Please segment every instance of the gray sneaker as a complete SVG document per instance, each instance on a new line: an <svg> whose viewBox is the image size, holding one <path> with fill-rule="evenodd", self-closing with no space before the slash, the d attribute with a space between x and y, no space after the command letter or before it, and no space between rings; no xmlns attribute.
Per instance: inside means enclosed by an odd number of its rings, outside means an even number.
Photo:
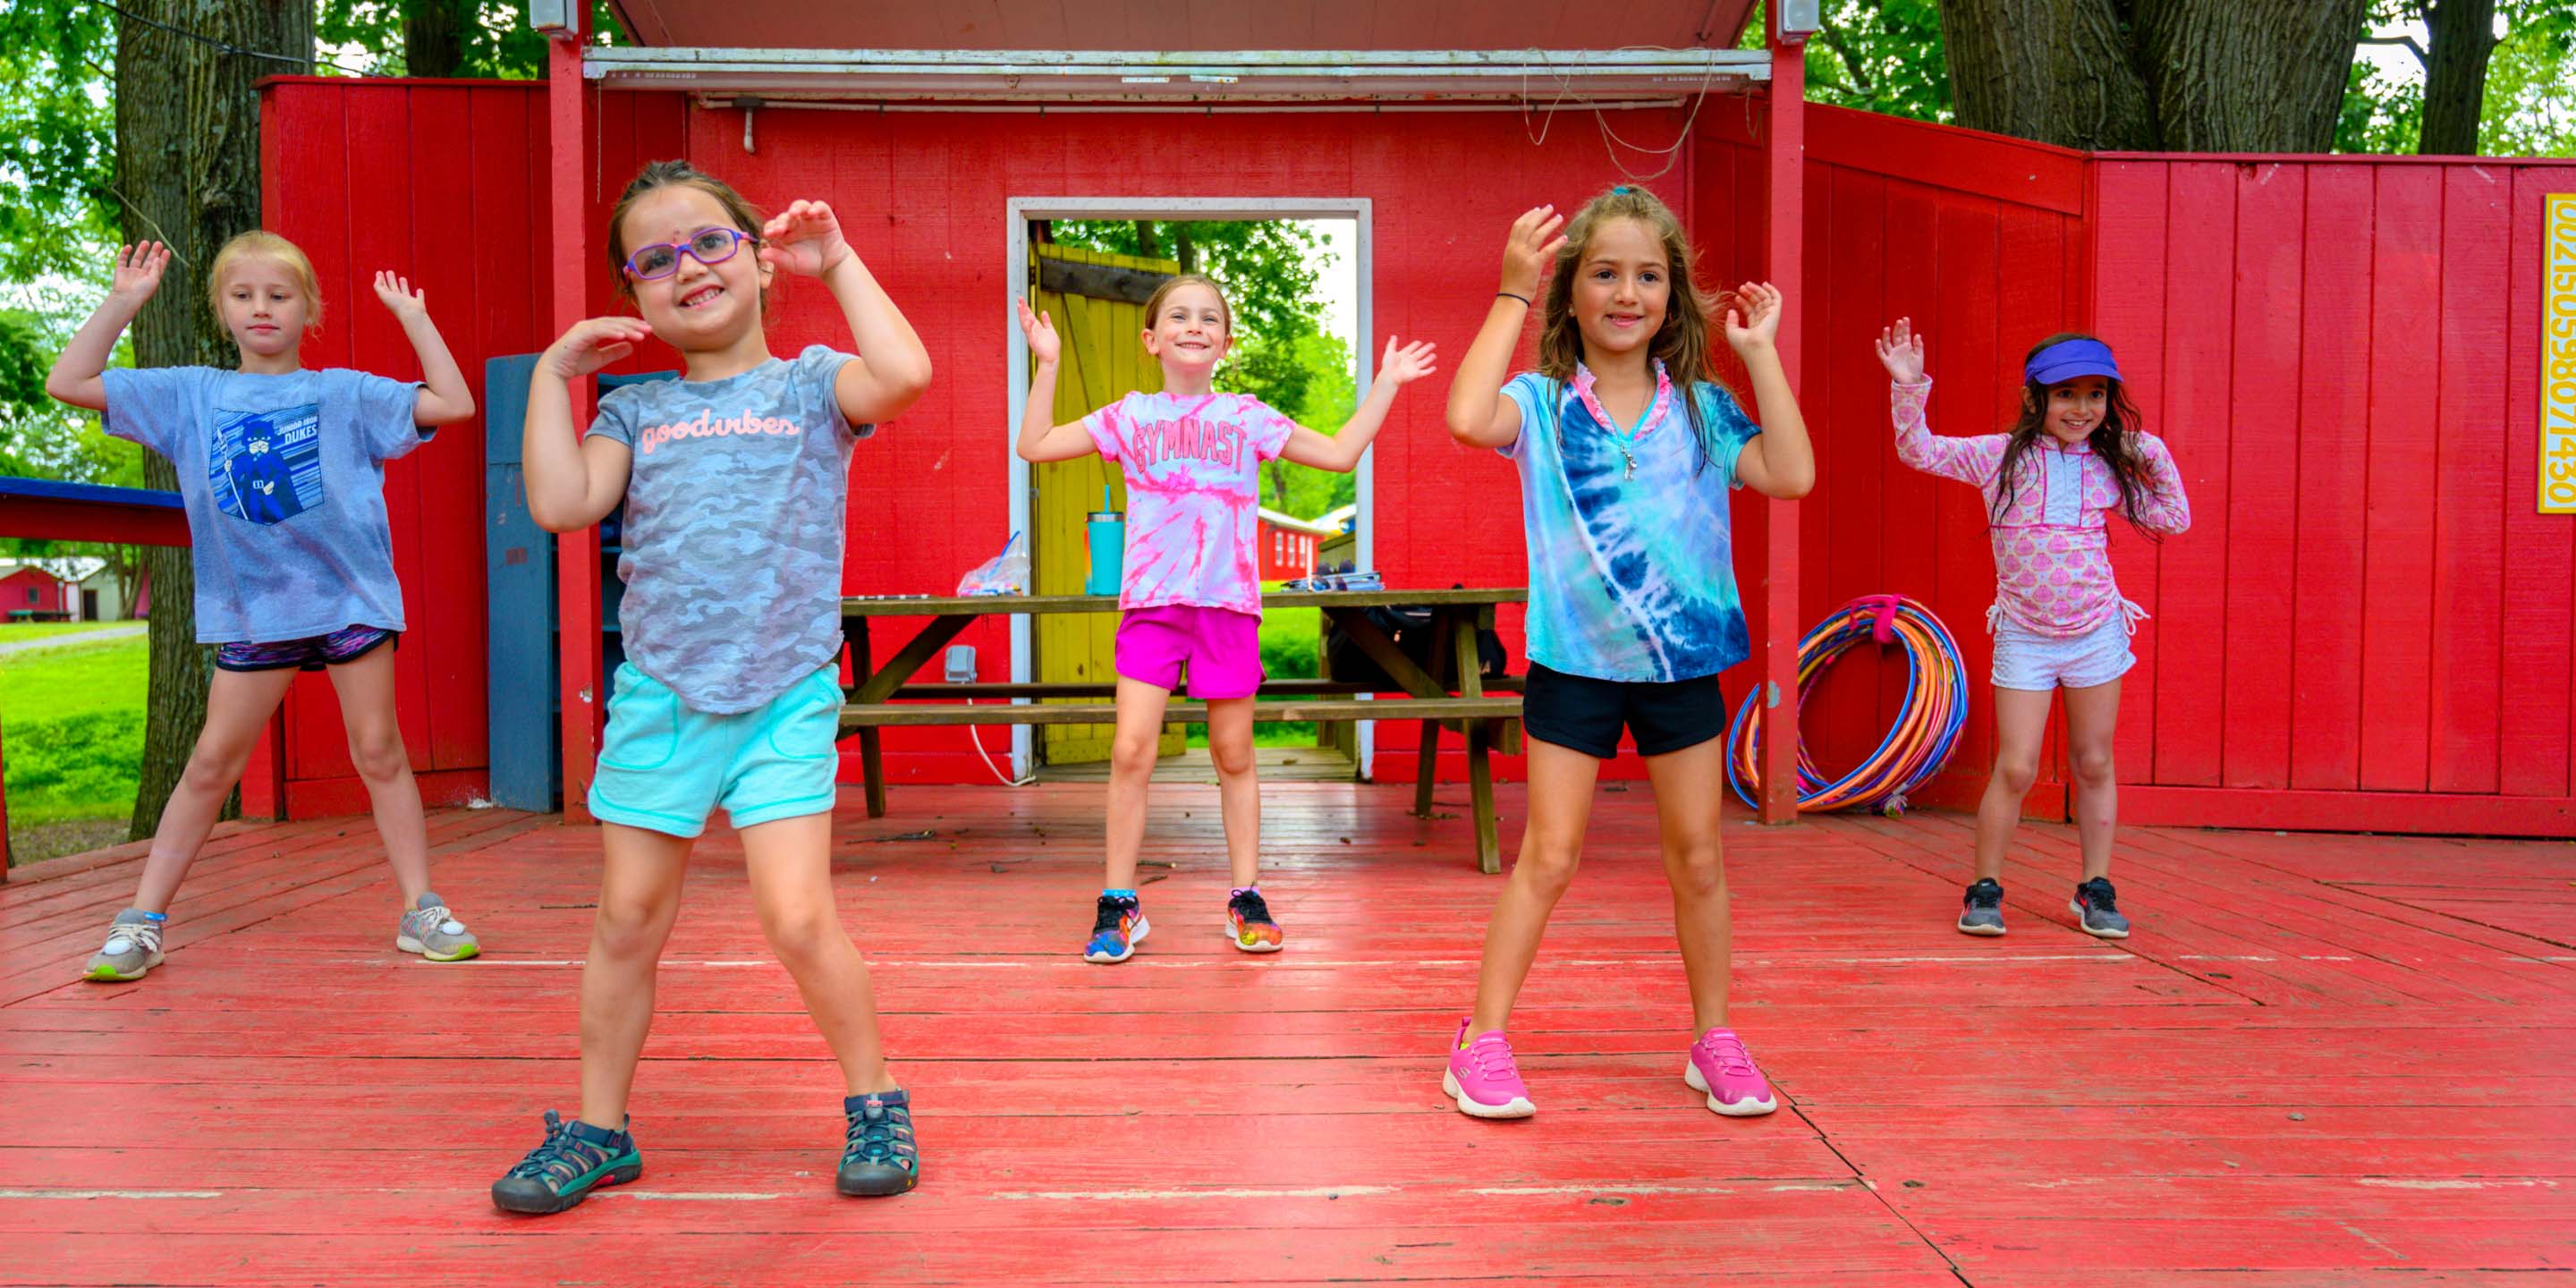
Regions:
<svg viewBox="0 0 2576 1288"><path fill-rule="evenodd" d="M2102 938L2125 939L2130 935L2130 924L2127 918L2117 910L2115 890L2107 878L2095 878L2079 884L2070 903L2070 910L2079 916L2081 929L2091 935Z"/></svg>
<svg viewBox="0 0 2576 1288"><path fill-rule="evenodd" d="M121 982L139 979L151 968L163 963L162 939L165 916L130 907L115 916L103 947L89 962L83 973L83 979L104 982Z"/></svg>
<svg viewBox="0 0 2576 1288"><path fill-rule="evenodd" d="M452 963L479 955L479 942L436 894L424 892L414 909L405 913L400 920L396 945L401 951L423 955L429 961Z"/></svg>
<svg viewBox="0 0 2576 1288"><path fill-rule="evenodd" d="M1967 887L1963 899L1963 910L1957 922L1957 929L1964 934L1989 937L2004 936L2007 932L2001 910L2003 892L1998 882L1991 878L1983 878Z"/></svg>

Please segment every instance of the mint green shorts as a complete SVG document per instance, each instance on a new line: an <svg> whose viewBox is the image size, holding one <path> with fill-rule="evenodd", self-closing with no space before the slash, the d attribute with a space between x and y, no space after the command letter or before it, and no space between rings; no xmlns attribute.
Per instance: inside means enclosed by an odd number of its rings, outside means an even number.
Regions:
<svg viewBox="0 0 2576 1288"><path fill-rule="evenodd" d="M821 668L761 708L733 714L711 714L687 708L670 688L627 663L616 672L603 745L587 800L590 812L600 820L681 837L699 836L712 809L723 806L737 830L774 820L830 812L835 800L838 718L843 696L837 681L837 664Z"/></svg>

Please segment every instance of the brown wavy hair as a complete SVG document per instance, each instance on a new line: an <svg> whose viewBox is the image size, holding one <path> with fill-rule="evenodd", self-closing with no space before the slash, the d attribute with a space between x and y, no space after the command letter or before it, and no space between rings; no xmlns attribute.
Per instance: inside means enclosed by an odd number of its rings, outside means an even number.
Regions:
<svg viewBox="0 0 2576 1288"><path fill-rule="evenodd" d="M2107 465L2119 492L2121 514L2150 541L2161 542L2161 535L2137 525L2137 503L2152 487L2145 479L2143 464L2131 448L2129 434L2143 432L2143 418L2120 380L2107 378L2106 417L2088 436L2089 449ZM2024 384L2022 410L2008 432L2010 437L1999 464L1997 497L1989 522L2000 522L2018 493L2015 468L2043 435L2050 386L2031 379ZM2071 340L2102 341L2088 333L2062 332L2044 338L2027 351L2024 364L2048 347Z"/></svg>
<svg viewBox="0 0 2576 1288"><path fill-rule="evenodd" d="M606 250L613 281L619 294L632 302L635 297L634 284L625 271L628 252L622 221L636 204L654 191L671 187L697 188L717 201L736 228L747 236L755 249L761 244L760 232L765 222L759 209L721 180L700 171L684 159L649 162L625 188L612 212ZM765 315L769 299L769 290L764 282L759 300Z"/></svg>
<svg viewBox="0 0 2576 1288"><path fill-rule="evenodd" d="M1681 397L1704 468L1712 458L1708 429L1703 426L1697 391L1701 383L1713 384L1711 319L1727 307L1732 293L1704 294L1695 282L1695 258L1686 232L1670 208L1645 187L1622 184L1591 198L1568 222L1544 300L1538 348L1538 371L1562 386L1571 380L1584 356L1583 338L1572 314L1573 283L1596 232L1607 223L1623 219L1635 221L1659 242L1667 261L1670 292L1665 318L1649 345L1649 358L1661 361Z"/></svg>

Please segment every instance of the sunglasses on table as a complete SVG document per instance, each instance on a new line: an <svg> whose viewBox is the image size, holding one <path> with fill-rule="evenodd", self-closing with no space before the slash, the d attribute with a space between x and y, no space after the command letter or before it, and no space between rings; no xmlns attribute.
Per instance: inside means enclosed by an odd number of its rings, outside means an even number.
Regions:
<svg viewBox="0 0 2576 1288"><path fill-rule="evenodd" d="M732 258L743 243L756 243L759 239L732 227L710 227L694 233L685 243L656 243L638 247L625 262L627 272L637 280L653 280L669 276L677 271L681 254L685 253L703 265L711 266Z"/></svg>

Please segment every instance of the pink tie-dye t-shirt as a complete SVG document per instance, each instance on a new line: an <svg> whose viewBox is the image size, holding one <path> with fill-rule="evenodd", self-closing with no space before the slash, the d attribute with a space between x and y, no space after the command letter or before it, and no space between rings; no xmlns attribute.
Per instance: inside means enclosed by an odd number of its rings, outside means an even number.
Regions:
<svg viewBox="0 0 2576 1288"><path fill-rule="evenodd" d="M1121 609L1192 605L1258 614L1258 465L1281 454L1295 424L1251 395L1215 393L1190 397L1135 392L1088 415L1082 423L1104 459L1120 463L1129 490Z"/></svg>

